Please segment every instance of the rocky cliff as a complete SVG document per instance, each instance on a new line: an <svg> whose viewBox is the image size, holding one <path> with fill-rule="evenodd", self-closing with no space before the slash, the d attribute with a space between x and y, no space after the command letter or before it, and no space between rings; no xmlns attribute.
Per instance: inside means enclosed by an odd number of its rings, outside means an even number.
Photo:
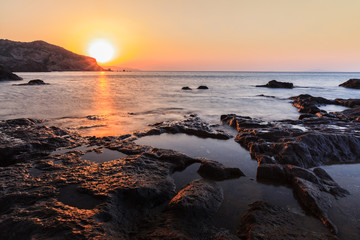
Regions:
<svg viewBox="0 0 360 240"><path fill-rule="evenodd" d="M23 42L19 42L1 39L0 40L0 65L6 66L10 70L14 72L33 72L56 71L99 71L103 70L97 63L95 59L90 57L76 54L61 47L47 43L43 41Z"/></svg>

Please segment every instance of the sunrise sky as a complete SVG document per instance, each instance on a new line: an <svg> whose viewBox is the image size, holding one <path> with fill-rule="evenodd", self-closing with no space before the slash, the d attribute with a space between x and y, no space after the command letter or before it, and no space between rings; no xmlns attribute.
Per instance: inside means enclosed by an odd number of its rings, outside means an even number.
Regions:
<svg viewBox="0 0 360 240"><path fill-rule="evenodd" d="M0 4L0 38L21 41L43 40L63 47L74 52L86 55L89 43L96 38L106 39L116 47L115 59L105 65L118 65L146 70L194 70L287 71L360 71L360 0L354 0L233 0L221 1L183 0L179 1L159 0L128 1L112 0L64 0L60 1L44 0L3 0Z"/></svg>

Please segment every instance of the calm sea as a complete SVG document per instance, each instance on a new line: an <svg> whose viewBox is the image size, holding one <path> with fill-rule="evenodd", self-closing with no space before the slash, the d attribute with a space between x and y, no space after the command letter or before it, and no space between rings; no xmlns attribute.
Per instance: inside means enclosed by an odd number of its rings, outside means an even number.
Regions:
<svg viewBox="0 0 360 240"><path fill-rule="evenodd" d="M82 134L102 136L122 134L145 128L148 124L166 120L180 119L184 114L195 113L206 120L217 124L221 114L233 113L270 120L276 120L288 118L295 119L298 115L297 110L290 104L289 97L307 93L313 95L332 99L337 98L358 98L359 92L355 90L338 87L339 84L351 78L360 78L360 73L320 73L298 72L51 72L47 73L17 73L25 80L18 82L0 82L0 119L8 119L24 117L47 119L50 123L81 130ZM273 79L291 82L297 87L293 89L278 89L256 88L255 85L264 84ZM50 84L43 86L13 86L14 83L24 83L32 79L41 79ZM207 85L210 90L196 90L199 85ZM188 91L180 90L184 86L188 86L194 90ZM89 120L96 118L87 117L95 114L97 120Z"/></svg>

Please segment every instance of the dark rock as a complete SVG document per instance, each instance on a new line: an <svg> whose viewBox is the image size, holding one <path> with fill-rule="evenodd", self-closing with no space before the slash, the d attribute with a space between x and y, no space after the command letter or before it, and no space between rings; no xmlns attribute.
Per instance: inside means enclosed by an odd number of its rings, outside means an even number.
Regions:
<svg viewBox="0 0 360 240"><path fill-rule="evenodd" d="M198 89L204 89L202 90L210 89L206 86L202 85L197 88Z"/></svg>
<svg viewBox="0 0 360 240"><path fill-rule="evenodd" d="M316 168L312 171L307 169L289 165L267 164L261 164L257 170L257 179L261 181L267 181L287 183L291 185L298 200L305 210L309 213L320 219L333 233L337 233L337 228L328 217L327 212L335 198L343 197L349 194L349 192L341 187L321 168Z"/></svg>
<svg viewBox="0 0 360 240"><path fill-rule="evenodd" d="M360 79L349 79L349 80L339 85L340 86L348 88L359 89L360 89Z"/></svg>
<svg viewBox="0 0 360 240"><path fill-rule="evenodd" d="M318 116L315 114L308 113L304 113L304 114L299 115L298 119L301 120L307 118L313 118Z"/></svg>
<svg viewBox="0 0 360 240"><path fill-rule="evenodd" d="M99 66L94 58L89 57L76 54L58 46L47 43L43 41L25 42L18 42L1 39L0 42L0 64L8 67L10 71L19 72L68 71L103 71L104 69Z"/></svg>
<svg viewBox="0 0 360 240"><path fill-rule="evenodd" d="M246 117L241 117L230 114L221 117L223 123L236 128L239 132L235 138L237 142L250 151L251 156L261 163L271 162L273 158L275 163L290 164L302 167L312 167L335 162L357 162L360 157L360 134L355 130L360 127L357 122L350 123L338 118L331 118L315 120L310 118L296 121L281 121L266 125L255 119L250 119ZM294 128L294 124L302 124L306 131ZM331 127L328 125L339 126L343 126L342 129Z"/></svg>
<svg viewBox="0 0 360 240"><path fill-rule="evenodd" d="M152 129L141 132L136 132L133 134L139 137L154 135L158 135L164 133L169 133L173 134L180 133L184 133L189 135L193 135L202 138L226 139L228 139L232 137L223 131L212 126L208 123L203 121L195 115L191 116L187 116L185 120L176 121L162 122L157 124Z"/></svg>
<svg viewBox="0 0 360 240"><path fill-rule="evenodd" d="M220 181L221 180L231 179L234 178L238 178L246 175L238 168L232 168L226 167L222 164L218 162L204 159L203 160L199 168L198 172L203 178Z"/></svg>
<svg viewBox="0 0 360 240"><path fill-rule="evenodd" d="M217 183L207 181L202 179L193 181L181 189L175 197L170 202L166 210L158 216L155 220L148 223L148 228L138 233L134 239L139 239L143 240L152 239L182 239L186 240L199 239L216 239L221 236L225 237L220 239L238 239L234 235L223 229L219 229L212 224L211 218L218 210L223 200L223 194L222 189Z"/></svg>
<svg viewBox="0 0 360 240"><path fill-rule="evenodd" d="M46 84L43 80L37 79L33 80L30 80L28 83L28 85L45 85Z"/></svg>
<svg viewBox="0 0 360 240"><path fill-rule="evenodd" d="M190 87L186 86L187 87L182 87L182 90L192 90Z"/></svg>
<svg viewBox="0 0 360 240"><path fill-rule="evenodd" d="M340 105L347 107L353 108L354 107L360 106L360 99L334 99L336 100L334 101Z"/></svg>
<svg viewBox="0 0 360 240"><path fill-rule="evenodd" d="M275 88L291 88L289 89L293 88L293 83L285 82L281 82L274 80L269 81L266 85L256 85L256 87L260 87Z"/></svg>
<svg viewBox="0 0 360 240"><path fill-rule="evenodd" d="M314 97L310 95L306 94L302 94L294 97L289 98L293 100L292 104L297 108L299 112L304 113L315 114L322 111L316 106L322 105L329 104L335 104L335 101L333 101L320 97Z"/></svg>
<svg viewBox="0 0 360 240"><path fill-rule="evenodd" d="M0 65L0 81L5 80L22 80L22 78L13 73L9 70L3 66Z"/></svg>
<svg viewBox="0 0 360 240"><path fill-rule="evenodd" d="M263 201L259 201L251 204L248 213L242 217L242 221L241 226L238 232L238 236L242 239L251 240L269 240L276 239L299 240L303 240L312 239L321 240L325 239L330 240L337 240L337 237L327 233L323 230L319 229L310 230L305 227L303 223L308 221L307 217L296 214L277 206L273 206Z"/></svg>
<svg viewBox="0 0 360 240"><path fill-rule="evenodd" d="M209 217L215 214L220 207L222 203L223 199L223 193L222 189L216 182L212 182L204 180L195 180L181 189L177 195L171 200L168 206L168 210L179 212L177 213L181 215L200 216L204 216Z"/></svg>
<svg viewBox="0 0 360 240"><path fill-rule="evenodd" d="M47 156L50 152L55 150L56 148L68 146L78 140L78 136L70 137L66 137L69 133L69 132L59 128L53 127L49 127L41 125L37 125L39 121L28 119L16 119L14 120L9 120L0 122L1 133L0 134L0 166L7 166L16 163L26 161L32 158L37 158Z"/></svg>

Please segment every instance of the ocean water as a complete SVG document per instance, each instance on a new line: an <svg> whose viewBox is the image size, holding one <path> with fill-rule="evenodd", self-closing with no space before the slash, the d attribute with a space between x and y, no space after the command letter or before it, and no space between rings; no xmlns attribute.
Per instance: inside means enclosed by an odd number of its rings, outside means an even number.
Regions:
<svg viewBox="0 0 360 240"><path fill-rule="evenodd" d="M47 73L18 73L24 80L17 82L0 82L0 119L8 119L24 117L47 119L49 123L78 130L85 135L103 136L108 135L119 135L146 128L148 124L166 120L181 119L185 114L195 113L204 119L213 123L218 123L221 114L234 113L268 120L295 119L298 115L297 111L290 103L289 97L305 93L330 99L339 98L358 98L359 92L355 90L338 87L339 84L351 78L360 78L360 73L256 72L51 72ZM295 89L278 89L258 88L254 86L264 84L273 79L291 82L295 85ZM12 84L25 83L32 79L41 79L50 84L42 86L16 86ZM210 90L196 90L199 85L207 85ZM180 89L184 86L192 87L193 91L184 91Z"/></svg>
<svg viewBox="0 0 360 240"><path fill-rule="evenodd" d="M259 118L265 121L287 119L296 119L299 115L296 108L291 105L289 97L304 94L323 97L330 99L341 98L359 98L359 91L337 86L351 78L360 78L360 73L247 72L51 72L49 73L18 73L24 80L17 82L0 82L0 120L27 117L47 120L47 124L71 128L78 131L84 135L99 136L128 134L133 131L148 128L148 124L169 120L177 120L190 113L196 113L203 119L212 123L219 123L220 115L232 113ZM281 206L301 215L305 215L289 187L256 182L256 161L252 160L248 152L232 140L199 139L195 136L163 134L159 136L151 136L138 139L138 143L180 151L194 157L205 157L221 162L225 165L242 169L246 177L220 182L225 194L224 202L214 220L217 225L236 231L242 216L248 209L248 204L257 200L265 200L272 204ZM358 164L323 166L339 184L349 190L351 195L336 201L328 214L339 229L340 239L359 239L360 231L358 200L360 195L359 163ZM173 174L178 189L192 180L200 177L197 173L198 165L194 164L183 171ZM254 87L274 79L294 83L295 89L271 89ZM311 229L328 232L317 219L307 216L304 225ZM50 84L42 86L16 86L12 84L25 83L32 79L41 79ZM328 111L342 111L343 107L329 105L320 107ZM209 90L196 90L199 85L207 85ZM185 86L192 87L191 91L180 90ZM62 189L65 195L72 189ZM99 158L95 153L87 157ZM75 196L74 199L81 199L83 196Z"/></svg>

